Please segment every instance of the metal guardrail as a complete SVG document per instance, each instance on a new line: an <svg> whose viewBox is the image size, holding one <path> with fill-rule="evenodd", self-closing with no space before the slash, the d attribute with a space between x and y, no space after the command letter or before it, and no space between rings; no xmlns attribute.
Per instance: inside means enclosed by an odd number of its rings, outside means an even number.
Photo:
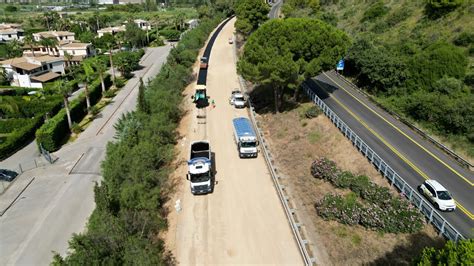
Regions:
<svg viewBox="0 0 474 266"><path fill-rule="evenodd" d="M276 190L281 203L283 207L291 228L294 237L301 255L304 261L305 265L314 265L316 261L309 253L307 248L308 240L304 239L301 232L301 228L302 224L297 222L297 219L295 209L291 208L289 204L289 198L287 194L285 196L284 186L279 182L279 178L276 167L272 164L272 158L261 130L258 124L255 116L256 114L251 102L249 98L248 102L249 108L250 118L258 136L259 141L262 148L264 157L269 170ZM239 74L239 79L240 85L243 91L247 92L247 88L244 80ZM237 62L237 51L235 41L233 46L234 52L234 61Z"/></svg>
<svg viewBox="0 0 474 266"><path fill-rule="evenodd" d="M442 235L451 240L456 241L464 238L458 231L435 210L429 202L425 200L422 196L407 183L378 155L348 126L305 84L303 82L302 87L311 99L325 114L340 131L354 144L363 155L367 157L370 162L389 180L391 185L396 187L407 199L425 215L429 222L433 224L439 231Z"/></svg>
<svg viewBox="0 0 474 266"><path fill-rule="evenodd" d="M350 81L345 77L336 71L332 70L337 76L344 80L344 82L351 86L354 89L369 99L379 107L415 131L424 138L432 143L445 152L459 163L470 170L474 169L474 165L473 165L465 159L460 156L450 149L443 144L434 139L423 131L411 123L407 120L396 113L386 108L377 102L373 100L373 97L362 90Z"/></svg>

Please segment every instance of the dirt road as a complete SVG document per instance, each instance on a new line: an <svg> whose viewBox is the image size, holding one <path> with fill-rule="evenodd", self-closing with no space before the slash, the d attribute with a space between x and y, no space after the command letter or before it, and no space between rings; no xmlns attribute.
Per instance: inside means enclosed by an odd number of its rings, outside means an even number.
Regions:
<svg viewBox="0 0 474 266"><path fill-rule="evenodd" d="M235 18L223 28L213 47L207 80L208 95L216 102L216 108L207 107L207 124L198 124L196 110L188 98L186 103L190 113L183 120L181 126L185 138L180 142L181 160L186 161L190 142L195 140L208 139L215 157L216 167L216 185L213 194L201 196L193 196L190 191L189 184L181 180L175 200L180 198L182 211L170 215L170 231L167 237L168 247L172 249L178 263L185 265L198 264L288 264L299 265L303 264L301 257L262 156L255 159L240 159L233 138L232 119L241 116L248 117L247 110L237 110L228 104L228 98L232 89L239 87L234 61L233 48L227 41L233 35ZM177 171L183 180L187 167L183 162ZM192 87L186 91L192 93Z"/></svg>

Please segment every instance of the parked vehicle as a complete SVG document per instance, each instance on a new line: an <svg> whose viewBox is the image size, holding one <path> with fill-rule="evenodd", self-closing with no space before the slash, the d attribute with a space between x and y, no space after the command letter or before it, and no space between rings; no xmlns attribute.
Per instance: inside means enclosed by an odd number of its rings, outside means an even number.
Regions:
<svg viewBox="0 0 474 266"><path fill-rule="evenodd" d="M213 191L212 180L212 165L211 152L210 145L208 141L196 141L191 143L190 154L190 158L188 161L188 171L187 178L190 182L190 186L192 194L204 194L209 193Z"/></svg>
<svg viewBox="0 0 474 266"><path fill-rule="evenodd" d="M228 40L229 45L230 44L233 44L233 39L231 36Z"/></svg>
<svg viewBox="0 0 474 266"><path fill-rule="evenodd" d="M9 182L13 181L18 175L18 173L17 172L6 169L0 169L0 180L6 181Z"/></svg>
<svg viewBox="0 0 474 266"><path fill-rule="evenodd" d="M200 68L203 69L207 69L208 67L208 58L206 57L201 57L200 62Z"/></svg>
<svg viewBox="0 0 474 266"><path fill-rule="evenodd" d="M435 180L427 180L418 187L418 191L422 194L438 209L442 211L453 211L457 208L454 200L448 191L440 183Z"/></svg>
<svg viewBox="0 0 474 266"><path fill-rule="evenodd" d="M233 119L234 134L235 140L239 154L239 158L252 157L258 157L258 150L257 148L258 144L258 140L254 130L249 119L244 117L241 117Z"/></svg>
<svg viewBox="0 0 474 266"><path fill-rule="evenodd" d="M245 97L241 91L237 90L233 90L229 99L229 103L235 107L238 108L245 108L247 104Z"/></svg>

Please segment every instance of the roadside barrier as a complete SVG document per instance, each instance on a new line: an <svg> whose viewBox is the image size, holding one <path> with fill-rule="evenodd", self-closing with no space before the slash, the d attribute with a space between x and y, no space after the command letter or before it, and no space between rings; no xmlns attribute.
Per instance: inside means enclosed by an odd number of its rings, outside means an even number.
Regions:
<svg viewBox="0 0 474 266"><path fill-rule="evenodd" d="M381 173L389 180L391 185L396 187L407 199L425 215L429 222L433 224L439 231L442 235L451 240L456 241L464 238L458 231L435 210L429 202L424 199L421 195L406 182L372 149L325 104L304 82L302 86L305 91L311 99L324 113L332 122L357 148L376 168Z"/></svg>

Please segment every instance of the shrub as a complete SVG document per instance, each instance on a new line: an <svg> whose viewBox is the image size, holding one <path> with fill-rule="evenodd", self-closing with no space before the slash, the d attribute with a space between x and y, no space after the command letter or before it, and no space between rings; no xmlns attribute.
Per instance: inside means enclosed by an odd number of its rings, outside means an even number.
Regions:
<svg viewBox="0 0 474 266"><path fill-rule="evenodd" d="M3 142L0 142L0 159L6 158L28 142L30 140L34 137L35 130L43 123L43 116L39 116L34 118L30 123L13 131L7 136Z"/></svg>
<svg viewBox="0 0 474 266"><path fill-rule="evenodd" d="M474 260L474 239L460 239L457 243L450 241L446 242L445 246L439 249L436 249L432 247L428 247L424 248L420 256L414 260L414 265L472 265Z"/></svg>
<svg viewBox="0 0 474 266"><path fill-rule="evenodd" d="M372 5L364 12L362 20L361 19L362 22L367 21L372 21L378 18L383 16L388 13L389 9L389 8L384 5L383 1L378 1Z"/></svg>
<svg viewBox="0 0 474 266"><path fill-rule="evenodd" d="M339 171L335 163L327 158L323 157L316 160L312 163L311 168L311 173L313 177L329 181L332 183L337 177L339 175Z"/></svg>
<svg viewBox="0 0 474 266"><path fill-rule="evenodd" d="M306 118L310 118L309 119L318 117L322 112L320 108L316 106L312 106L307 109L306 108L305 114Z"/></svg>
<svg viewBox="0 0 474 266"><path fill-rule="evenodd" d="M74 122L72 125L71 130L73 133L78 134L82 132L82 129L80 125L79 124Z"/></svg>
<svg viewBox="0 0 474 266"><path fill-rule="evenodd" d="M181 33L180 31L172 29L164 29L159 31L159 34L165 38L166 39L170 41L175 41L179 40Z"/></svg>
<svg viewBox="0 0 474 266"><path fill-rule="evenodd" d="M391 195L388 188L382 187L370 181L368 177L363 175L355 176L350 172L346 171L341 172L332 161L323 158L314 162L312 168L312 175L330 182L335 186L339 188L348 188L352 191L349 195L345 197L328 194L320 201L316 205L316 209L319 215L327 220L336 220L342 223L350 225L359 224L367 228L383 232L394 233L410 233L418 231L423 227L423 217L421 213L410 205L407 201L398 198Z"/></svg>
<svg viewBox="0 0 474 266"><path fill-rule="evenodd" d="M463 46L466 47L470 45L474 44L474 33L463 32L454 40L454 44L459 46Z"/></svg>
<svg viewBox="0 0 474 266"><path fill-rule="evenodd" d="M115 85L117 88L121 88L125 86L126 82L127 81L123 78L117 77L115 80Z"/></svg>

